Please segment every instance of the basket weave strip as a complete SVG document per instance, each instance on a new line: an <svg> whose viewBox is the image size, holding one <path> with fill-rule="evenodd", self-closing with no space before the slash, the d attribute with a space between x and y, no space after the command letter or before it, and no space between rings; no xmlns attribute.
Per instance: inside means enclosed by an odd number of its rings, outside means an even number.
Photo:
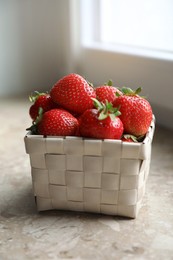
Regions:
<svg viewBox="0 0 173 260"><path fill-rule="evenodd" d="M34 194L36 198L38 210L56 209L82 211L92 212L115 215L120 215L135 218L141 206L141 202L145 191L145 184L148 176L151 156L151 144L155 127L154 118L143 143L126 143L119 140L99 140L74 137L51 137L35 136L28 133L25 139L26 151L30 156L31 169Z"/></svg>

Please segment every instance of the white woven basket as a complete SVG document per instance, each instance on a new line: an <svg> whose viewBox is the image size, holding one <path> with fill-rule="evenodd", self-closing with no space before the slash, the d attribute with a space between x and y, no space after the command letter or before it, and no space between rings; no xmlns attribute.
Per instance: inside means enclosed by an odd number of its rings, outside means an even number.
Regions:
<svg viewBox="0 0 173 260"><path fill-rule="evenodd" d="M32 135L29 133L24 137L26 151L30 156L33 189L36 201L38 211L48 210L52 209L80 211L106 214L111 215L118 215L132 218L136 217L141 206L142 199L145 192L145 187L150 167L151 151L151 145L153 137L155 125L154 115L152 122L145 139L142 143L130 143L119 140L100 140L77 137L50 137L44 137L40 135Z"/></svg>

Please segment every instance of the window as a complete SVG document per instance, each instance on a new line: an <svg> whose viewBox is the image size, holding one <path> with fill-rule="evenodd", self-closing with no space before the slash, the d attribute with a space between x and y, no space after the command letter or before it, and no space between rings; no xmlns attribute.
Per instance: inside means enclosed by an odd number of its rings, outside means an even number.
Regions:
<svg viewBox="0 0 173 260"><path fill-rule="evenodd" d="M104 42L116 43L146 48L149 49L155 49L165 51L173 51L173 14L172 16L173 8L173 2L169 0L144 0L146 1L133 0L129 1L125 0L118 1L110 0L101 0L101 29L100 33L101 41Z"/></svg>
<svg viewBox="0 0 173 260"><path fill-rule="evenodd" d="M147 56L151 56L169 59L173 59L173 14L172 16L173 8L173 2L170 0L144 0L146 1L134 0L129 1L127 0L97 0L95 1L87 0L83 1L82 8L83 31L82 40L84 45L94 44L101 48L111 49L115 51L127 52Z"/></svg>

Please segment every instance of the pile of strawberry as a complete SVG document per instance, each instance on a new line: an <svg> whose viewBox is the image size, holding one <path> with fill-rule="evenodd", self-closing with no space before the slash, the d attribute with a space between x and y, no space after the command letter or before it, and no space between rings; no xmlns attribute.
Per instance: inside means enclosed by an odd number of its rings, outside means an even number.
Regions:
<svg viewBox="0 0 173 260"><path fill-rule="evenodd" d="M67 75L54 84L49 93L40 93L36 92L30 99L33 103L29 109L29 113L32 120L32 126L26 130L31 130L32 133L47 136L77 136L101 139L121 139L124 141L135 142L143 140L152 120L152 109L150 103L144 98L139 96L140 88L135 91L129 88L124 87L120 89L112 86L112 82L110 80L107 84L99 86L95 88L80 75L72 73Z"/></svg>

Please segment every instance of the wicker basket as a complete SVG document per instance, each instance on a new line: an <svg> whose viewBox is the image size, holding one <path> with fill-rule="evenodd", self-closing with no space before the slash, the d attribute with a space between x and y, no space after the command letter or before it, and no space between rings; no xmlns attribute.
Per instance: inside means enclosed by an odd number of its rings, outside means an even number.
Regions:
<svg viewBox="0 0 173 260"><path fill-rule="evenodd" d="M48 210L52 209L80 211L106 214L111 215L118 215L132 218L136 217L141 206L142 199L145 192L145 186L149 171L151 155L151 145L153 137L155 125L154 115L152 122L145 139L142 143L130 143L119 140L100 140L77 137L45 137L38 135L32 135L29 133L24 137L26 151L30 156L31 169L34 194L36 198L36 202L38 211Z"/></svg>

